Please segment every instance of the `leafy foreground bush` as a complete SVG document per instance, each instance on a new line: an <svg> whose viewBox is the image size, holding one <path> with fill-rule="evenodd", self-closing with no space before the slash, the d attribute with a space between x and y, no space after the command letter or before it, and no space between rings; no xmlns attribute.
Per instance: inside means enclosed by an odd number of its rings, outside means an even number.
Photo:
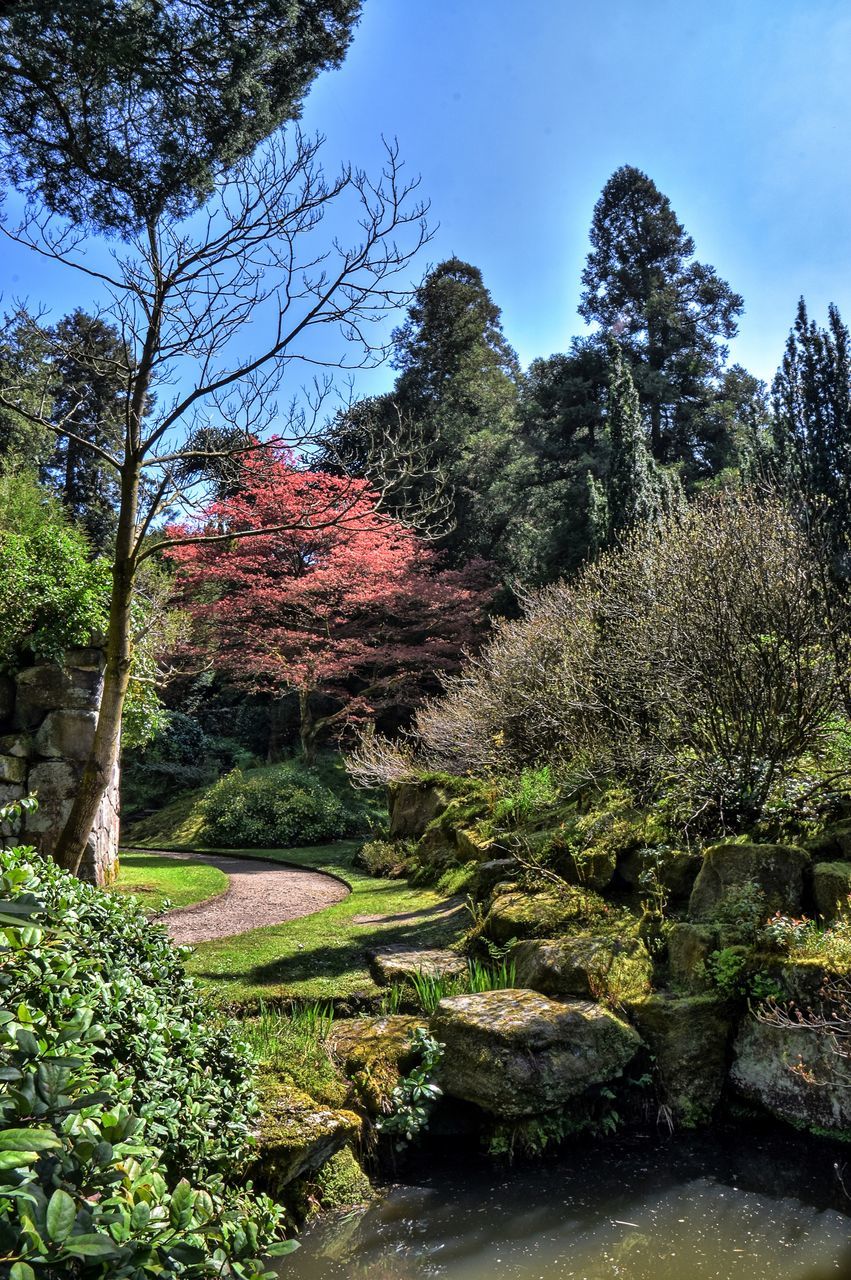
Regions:
<svg viewBox="0 0 851 1280"><path fill-rule="evenodd" d="M264 1275L259 1256L287 1251L295 1245L279 1240L283 1212L268 1199L228 1187L228 1180L243 1167L257 1106L247 1078L252 1068L244 1050L234 1044L234 1027L212 1020L182 969L180 955L161 927L149 924L136 904L86 886L25 848L0 851L0 1274L12 1280L92 1280L157 1276L255 1278Z"/></svg>
<svg viewBox="0 0 851 1280"><path fill-rule="evenodd" d="M240 769L235 769L218 782L203 801L204 835L209 843L229 847L292 847L330 842L357 833L358 819L312 771L293 765L282 765L273 772L247 778Z"/></svg>

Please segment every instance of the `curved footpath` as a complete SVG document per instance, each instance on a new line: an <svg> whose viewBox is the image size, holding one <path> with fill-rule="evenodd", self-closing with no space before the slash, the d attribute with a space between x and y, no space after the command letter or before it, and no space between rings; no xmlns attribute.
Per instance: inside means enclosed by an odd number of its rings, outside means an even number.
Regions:
<svg viewBox="0 0 851 1280"><path fill-rule="evenodd" d="M166 850L147 849L138 851L158 856L205 863L217 867L228 876L228 889L222 894L195 905L168 912L164 919L174 941L180 944L193 944L240 934L259 927L278 924L312 914L345 898L350 890L341 880L325 873L279 865L262 860L211 854L182 853Z"/></svg>

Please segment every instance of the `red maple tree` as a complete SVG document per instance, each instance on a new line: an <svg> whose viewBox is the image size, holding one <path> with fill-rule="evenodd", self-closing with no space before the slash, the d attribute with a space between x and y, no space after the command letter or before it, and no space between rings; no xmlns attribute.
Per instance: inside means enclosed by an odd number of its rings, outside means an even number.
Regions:
<svg viewBox="0 0 851 1280"><path fill-rule="evenodd" d="M181 596L193 620L189 649L207 655L232 682L250 692L298 693L301 744L308 760L314 758L318 737L350 720L371 716L387 705L412 702L426 690L437 671L451 671L482 628L493 588L490 567L480 560L459 571L441 569L438 555L410 530L376 511L376 495L367 483L299 469L285 452L253 455L245 461L239 493L210 505L197 527L178 531L217 540L195 540L172 548ZM313 712L314 694L336 694L344 704L318 719ZM266 530L236 538L240 530Z"/></svg>

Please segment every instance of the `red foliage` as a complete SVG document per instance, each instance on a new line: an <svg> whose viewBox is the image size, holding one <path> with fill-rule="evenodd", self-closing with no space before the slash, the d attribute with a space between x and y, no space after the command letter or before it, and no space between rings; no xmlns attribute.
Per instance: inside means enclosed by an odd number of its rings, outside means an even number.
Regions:
<svg viewBox="0 0 851 1280"><path fill-rule="evenodd" d="M489 566L480 561L459 572L440 569L438 556L412 532L375 511L375 495L367 483L297 469L285 452L272 459L261 453L246 459L240 493L211 505L199 527L177 532L207 535L262 528L273 532L213 542L193 541L168 552L177 565L181 593L193 619L192 651L205 654L236 684L251 692L299 692L305 746L319 727L309 723L309 694L320 691L345 695L346 709L324 721L371 715L390 703L414 701L434 671L451 671L483 625L492 590Z"/></svg>

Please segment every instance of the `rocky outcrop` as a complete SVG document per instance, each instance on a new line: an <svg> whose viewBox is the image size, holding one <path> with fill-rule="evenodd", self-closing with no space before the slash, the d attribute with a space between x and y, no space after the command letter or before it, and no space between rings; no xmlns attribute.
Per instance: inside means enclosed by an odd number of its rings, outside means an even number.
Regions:
<svg viewBox="0 0 851 1280"><path fill-rule="evenodd" d="M705 965L710 954L718 945L716 932L710 926L684 922L676 922L670 926L667 935L668 959L671 981L678 986L694 992L705 990L708 985Z"/></svg>
<svg viewBox="0 0 851 1280"><path fill-rule="evenodd" d="M649 991L652 974L652 961L643 943L638 938L597 936L586 934L562 939L533 939L519 942L511 952L517 984L555 998L574 997L616 1003L626 999L636 999Z"/></svg>
<svg viewBox="0 0 851 1280"><path fill-rule="evenodd" d="M723 1002L710 996L677 997L666 993L655 993L640 1001L626 1006L627 1014L654 1057L663 1104L669 1108L672 1120L681 1127L693 1127L709 1122L717 1106L726 1080L728 1046L731 1033L731 1018Z"/></svg>
<svg viewBox="0 0 851 1280"><path fill-rule="evenodd" d="M67 819L94 736L103 683L104 653L99 647L68 649L61 663L40 663L23 669L13 677L4 677L0 689L0 804L36 793L39 808L23 818L20 836L47 854L51 851ZM119 825L118 770L117 766L97 816L80 868L80 877L100 885L110 884L117 869Z"/></svg>
<svg viewBox="0 0 851 1280"><path fill-rule="evenodd" d="M429 825L447 806L451 798L449 794L436 784L412 781L393 784L388 790L388 803L390 822L389 834L391 839L421 839Z"/></svg>
<svg viewBox="0 0 851 1280"><path fill-rule="evenodd" d="M690 916L698 920L710 919L732 889L751 883L757 884L764 894L767 911L796 915L801 913L804 873L810 864L810 857L804 850L795 846L764 844L725 844L715 845L707 849L689 903Z"/></svg>
<svg viewBox="0 0 851 1280"><path fill-rule="evenodd" d="M702 865L701 854L675 849L665 849L659 850L639 849L632 851L618 863L618 874L625 883L636 889L642 888L642 877L647 873L654 874L673 901L689 898Z"/></svg>
<svg viewBox="0 0 851 1280"><path fill-rule="evenodd" d="M422 949L409 946L390 946L375 949L367 953L371 974L378 985L390 985L408 980L417 974L432 977L456 977L467 973L468 967L466 959L455 952L441 949Z"/></svg>
<svg viewBox="0 0 851 1280"><path fill-rule="evenodd" d="M517 1119L556 1110L591 1087L617 1078L635 1054L641 1041L633 1029L598 1005L587 1002L557 1003L534 991L512 989L451 997L441 1001L431 1021L431 1032L446 1046L439 1082L447 1095L469 1102L504 1120Z"/></svg>
<svg viewBox="0 0 851 1280"><path fill-rule="evenodd" d="M835 1041L827 1034L803 1025L776 1025L752 1019L742 1026L735 1044L735 1059L730 1074L733 1085L744 1097L759 1104L776 1117L808 1130L851 1139L851 1061L837 1054Z"/></svg>

